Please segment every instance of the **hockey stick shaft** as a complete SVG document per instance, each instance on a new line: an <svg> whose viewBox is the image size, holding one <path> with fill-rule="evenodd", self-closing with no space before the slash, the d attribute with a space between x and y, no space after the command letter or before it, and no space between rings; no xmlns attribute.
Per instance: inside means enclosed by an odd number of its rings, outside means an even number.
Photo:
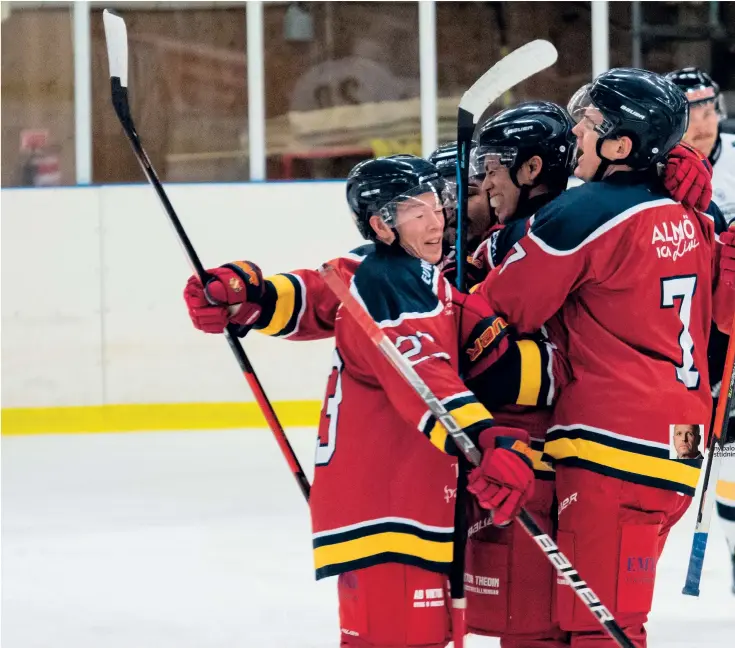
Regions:
<svg viewBox="0 0 735 648"><path fill-rule="evenodd" d="M456 287L460 292L465 292L465 274L466 258L468 254L468 231L469 227L468 202L469 170L472 138L474 133L475 116L460 106L458 110L457 135L457 225L455 246L457 268Z"/></svg>
<svg viewBox="0 0 735 648"><path fill-rule="evenodd" d="M393 367L425 402L431 412L444 427L466 459L474 466L478 466L481 460L481 452L475 445L413 367L408 362L351 293L334 268L325 264L319 271L326 284L370 339L381 351ZM525 509L521 509L517 519L525 530L538 545L558 572L567 582L590 611L621 648L635 648L634 644L628 639L610 612L581 577L553 540L541 528L534 519Z"/></svg>
<svg viewBox="0 0 735 648"><path fill-rule="evenodd" d="M522 81L554 63L558 55L553 45L547 41L535 40L504 56L476 81L463 96L458 108L457 127L457 224L455 244L456 271L456 287L461 292L466 291L466 266L469 253L469 221L468 208L469 174L472 142L475 126L481 114L498 98ZM464 481L466 477L464 463L460 457L454 525L455 529L454 557L450 574L450 582L453 610L453 632L455 648L461 648L466 627L464 612L466 605L464 590L464 566L467 535L466 518L467 494Z"/></svg>
<svg viewBox="0 0 735 648"><path fill-rule="evenodd" d="M715 497L715 492L720 466L723 456L723 447L727 432L729 414L735 403L735 315L734 317L728 344L720 391L710 438L702 487L700 497L685 583L681 593L691 596L699 596L701 578Z"/></svg>
<svg viewBox="0 0 735 648"><path fill-rule="evenodd" d="M155 191L193 270L204 286L209 278L148 157L135 127L130 111L127 87L127 34L124 20L106 9L103 14L110 66L111 92L114 109L144 174ZM230 323L224 332L226 339L281 450L307 502L310 494L310 485L272 406L237 336L237 328Z"/></svg>

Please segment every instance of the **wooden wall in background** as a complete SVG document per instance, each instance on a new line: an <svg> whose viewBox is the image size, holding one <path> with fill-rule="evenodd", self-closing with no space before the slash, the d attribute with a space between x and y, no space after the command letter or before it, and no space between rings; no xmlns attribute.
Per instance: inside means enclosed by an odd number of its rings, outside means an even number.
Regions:
<svg viewBox="0 0 735 648"><path fill-rule="evenodd" d="M123 10L130 36L131 96L135 118L153 162L165 179L247 180L247 107L246 8L226 7L214 10ZM306 2L315 32L312 41L287 41L283 33L288 3L265 4L264 18L267 139L272 169L279 152L295 145L287 113L333 105L416 98L419 92L418 9L415 2ZM590 2L449 2L437 3L438 84L440 97L458 96L504 52L535 38L547 38L558 46L558 64L514 89L511 100L548 98L564 105L576 88L589 80L591 69ZM15 10L2 25L2 185L18 184L21 156L17 148L21 128L48 128L61 154L63 184L74 184L73 52L71 18L68 9ZM101 10L92 11L93 165L95 182L142 181L142 176L111 108ZM645 48L645 63L659 72L690 62L704 66L723 48L712 52L708 43L660 43ZM630 2L610 3L611 65L629 65L631 60ZM647 22L697 22L703 7L665 3L643 3ZM735 19L735 8L726 6L720 10ZM500 100L488 113L503 107Z"/></svg>
<svg viewBox="0 0 735 648"><path fill-rule="evenodd" d="M62 184L75 183L73 56L71 13L68 9L47 9L40 11L14 11L2 24L1 70L2 136L2 186L16 186L21 184L23 163L26 158L20 151L20 133L26 129L45 129L49 131L51 148L59 155Z"/></svg>

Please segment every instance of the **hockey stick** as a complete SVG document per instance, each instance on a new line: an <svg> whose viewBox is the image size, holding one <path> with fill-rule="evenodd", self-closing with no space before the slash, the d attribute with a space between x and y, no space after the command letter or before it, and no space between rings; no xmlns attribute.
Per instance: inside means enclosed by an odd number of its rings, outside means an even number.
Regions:
<svg viewBox="0 0 735 648"><path fill-rule="evenodd" d="M131 144L135 155L150 184L153 186L193 270L204 286L209 278L184 229L143 147L135 127L130 111L127 88L128 82L128 51L127 30L123 18L106 9L103 13L103 18L111 82L112 103L123 129ZM307 502L310 494L310 485L306 477L264 390L252 367L236 334L237 328L230 324L226 329L224 334L236 359L275 438Z"/></svg>
<svg viewBox="0 0 735 648"><path fill-rule="evenodd" d="M556 48L548 41L539 39L528 43L508 54L485 73L464 93L459 104L457 122L457 218L456 249L458 289L464 292L464 271L467 253L467 242L468 220L467 214L468 186L471 143L475 127L481 115L492 103L517 84L554 64L558 56Z"/></svg>
<svg viewBox="0 0 735 648"><path fill-rule="evenodd" d="M698 596L713 507L720 465L724 454L724 444L727 433L729 414L735 404L735 315L728 344L723 374L714 423L711 433L703 481L685 584L682 591L683 595Z"/></svg>
<svg viewBox="0 0 735 648"><path fill-rule="evenodd" d="M482 113L496 100L522 81L536 73L550 66L557 60L558 54L554 46L546 40L534 40L506 55L478 79L463 95L458 108L457 131L457 227L455 244L457 269L456 284L459 291L465 291L465 268L467 253L469 221L467 211L468 207L469 171L471 145L475 127ZM465 631L465 615L466 603L464 589L464 567L467 532L466 525L466 472L463 468L463 460L459 458L457 497L455 509L455 532L454 555L450 577L452 604L452 620L455 648L461 648Z"/></svg>
<svg viewBox="0 0 735 648"><path fill-rule="evenodd" d="M413 367L403 356L351 293L332 266L325 264L319 270L326 284L371 340L377 346L393 367L409 384L422 399L436 418L444 427L462 453L472 465L477 466L481 460L481 453L438 398L433 393ZM561 552L553 540L542 530L534 519L525 509L521 509L517 518L524 529L545 553L549 561L573 589L577 595L609 634L621 648L635 648L634 644L628 639L607 608L581 578L570 562Z"/></svg>

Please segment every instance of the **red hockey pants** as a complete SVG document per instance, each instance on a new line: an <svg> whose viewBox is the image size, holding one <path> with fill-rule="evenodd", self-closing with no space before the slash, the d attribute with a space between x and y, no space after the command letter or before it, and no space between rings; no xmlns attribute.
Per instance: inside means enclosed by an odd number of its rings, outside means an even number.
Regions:
<svg viewBox="0 0 735 648"><path fill-rule="evenodd" d="M345 573L338 577L339 612L342 648L444 648L450 640L450 605L447 576L411 566L394 563L387 563Z"/></svg>
<svg viewBox="0 0 735 648"><path fill-rule="evenodd" d="M691 497L668 491L631 483L578 468L556 465L557 499L567 504L560 508L557 538L558 546L614 616L627 635L638 648L646 648L646 634L644 626L651 608L657 564L670 529L683 515L691 502ZM612 648L617 645L604 631L592 614L568 585L559 583L557 591L558 616L561 628L571 633L571 648Z"/></svg>

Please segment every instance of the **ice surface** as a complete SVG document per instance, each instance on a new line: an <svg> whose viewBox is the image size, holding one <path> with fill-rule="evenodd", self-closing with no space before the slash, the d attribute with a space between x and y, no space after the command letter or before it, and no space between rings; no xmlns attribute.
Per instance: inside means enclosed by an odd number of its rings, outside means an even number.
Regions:
<svg viewBox="0 0 735 648"><path fill-rule="evenodd" d="M314 582L307 508L268 430L2 437L2 648L226 648L242 647L325 648L338 646L335 580ZM651 648L732 647L735 643L735 597L730 592L730 565L719 520L714 518L699 599L681 596L693 524L693 508L673 531L661 562L649 631ZM314 430L293 428L288 435L310 475ZM470 648L497 647L497 640L472 637L466 643Z"/></svg>

